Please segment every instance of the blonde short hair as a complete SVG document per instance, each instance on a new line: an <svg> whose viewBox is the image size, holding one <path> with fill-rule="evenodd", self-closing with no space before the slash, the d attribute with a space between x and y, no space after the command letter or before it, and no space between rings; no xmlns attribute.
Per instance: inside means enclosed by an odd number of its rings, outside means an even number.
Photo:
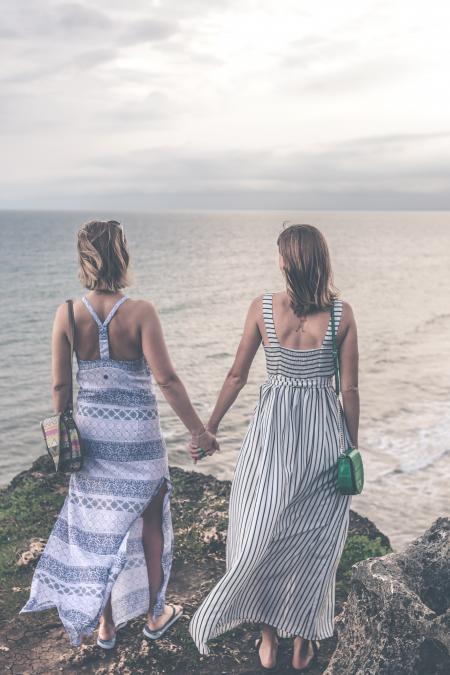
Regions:
<svg viewBox="0 0 450 675"><path fill-rule="evenodd" d="M123 230L118 221L103 221L93 220L82 225L78 232L77 245L79 260L79 278L84 287L90 290L100 290L115 291L129 286L128 269L130 258Z"/></svg>

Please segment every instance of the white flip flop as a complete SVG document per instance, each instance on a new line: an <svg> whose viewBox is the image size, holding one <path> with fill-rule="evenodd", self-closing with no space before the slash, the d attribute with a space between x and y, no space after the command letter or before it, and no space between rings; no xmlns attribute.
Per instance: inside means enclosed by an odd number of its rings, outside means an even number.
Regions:
<svg viewBox="0 0 450 675"><path fill-rule="evenodd" d="M116 644L116 635L114 635L114 637L108 640L104 640L99 638L97 638L97 645L102 648L106 650L110 650L114 648Z"/></svg>

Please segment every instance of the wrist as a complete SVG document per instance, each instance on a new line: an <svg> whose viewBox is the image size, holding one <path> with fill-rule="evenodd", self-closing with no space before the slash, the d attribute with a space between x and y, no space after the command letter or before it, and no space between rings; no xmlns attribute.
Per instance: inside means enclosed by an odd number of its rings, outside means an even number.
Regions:
<svg viewBox="0 0 450 675"><path fill-rule="evenodd" d="M206 429L211 433L214 435L216 435L218 431L219 425L219 423L215 423L211 421L209 421L206 426Z"/></svg>
<svg viewBox="0 0 450 675"><path fill-rule="evenodd" d="M206 432L206 428L202 423L200 426L196 426L196 427L190 430L190 432L193 438L197 438Z"/></svg>

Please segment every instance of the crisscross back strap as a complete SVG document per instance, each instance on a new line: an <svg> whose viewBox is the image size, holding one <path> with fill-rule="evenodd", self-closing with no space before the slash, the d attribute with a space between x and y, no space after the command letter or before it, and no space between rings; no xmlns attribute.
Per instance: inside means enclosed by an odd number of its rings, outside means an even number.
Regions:
<svg viewBox="0 0 450 675"><path fill-rule="evenodd" d="M273 294L269 293L265 293L263 296L263 317L266 330L270 346L274 346L278 345L278 342L275 329L273 317Z"/></svg>
<svg viewBox="0 0 450 675"><path fill-rule="evenodd" d="M97 324L100 328L101 328L103 324L102 323L99 318L92 306L86 297L84 296L82 299L82 301Z"/></svg>
<svg viewBox="0 0 450 675"><path fill-rule="evenodd" d="M99 343L100 359L109 359L108 325L120 306L128 299L127 296L120 298L115 304L110 311L104 322L101 322L98 316L87 298L85 296L81 299L99 327Z"/></svg>

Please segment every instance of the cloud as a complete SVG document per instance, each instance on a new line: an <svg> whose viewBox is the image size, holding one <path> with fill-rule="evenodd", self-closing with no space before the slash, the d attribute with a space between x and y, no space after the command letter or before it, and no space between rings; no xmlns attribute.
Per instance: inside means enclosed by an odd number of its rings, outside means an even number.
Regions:
<svg viewBox="0 0 450 675"><path fill-rule="evenodd" d="M445 88L448 42L442 12L437 19L413 5L406 16L393 3L364 0L356 6L351 0L324 0L321 11L304 12L297 0L254 2L250 0L170 0L150 2L146 0L80 0L75 2L6 0L0 35L2 50L0 129L4 156L2 197L10 205L14 194L19 206L43 203L71 206L121 200L125 209L137 201L142 205L171 204L180 196L180 205L265 206L323 197L324 205L371 202L385 193L385 204L426 200L442 194L448 182L449 135L447 129L450 98ZM421 25L420 48L411 26Z"/></svg>
<svg viewBox="0 0 450 675"><path fill-rule="evenodd" d="M330 37L318 34L309 34L290 43L281 59L281 67L294 68L308 68L313 65L318 65L328 62L335 62L347 57L356 51L358 43L356 39Z"/></svg>
<svg viewBox="0 0 450 675"><path fill-rule="evenodd" d="M385 137L352 139L311 152L276 153L265 150L250 152L237 149L213 153L206 150L195 152L167 147L161 147L109 155L68 172L54 182L57 193L78 202L85 207L111 204L116 208L154 208L174 206L188 208L221 208L227 205L233 208L421 208L450 208L450 198L446 189L450 174L450 163L445 159L420 161L419 156L424 142L450 141L450 131L436 134L399 134ZM413 155L418 150L417 161L404 162L403 151Z"/></svg>
<svg viewBox="0 0 450 675"><path fill-rule="evenodd" d="M103 63L116 59L119 55L119 50L110 48L103 48L86 51L79 54L71 61L67 63L62 67L66 67L70 65L75 65L84 68L91 68Z"/></svg>
<svg viewBox="0 0 450 675"><path fill-rule="evenodd" d="M307 92L326 95L335 94L342 95L352 93L358 93L362 90L385 84L392 80L397 80L405 76L410 67L406 64L396 63L393 59L383 58L364 60L348 65L340 65L331 68L325 73L309 76L300 84L300 88Z"/></svg>
<svg viewBox="0 0 450 675"><path fill-rule="evenodd" d="M54 9L55 22L54 27L60 27L65 31L71 32L86 31L94 31L108 29L113 26L113 21L105 12L97 10L91 6L78 3L65 3L57 5Z"/></svg>
<svg viewBox="0 0 450 675"><path fill-rule="evenodd" d="M129 23L122 33L121 41L125 44L137 44L143 42L153 42L166 40L176 34L179 30L179 25L174 21L166 21L154 19L145 19Z"/></svg>

